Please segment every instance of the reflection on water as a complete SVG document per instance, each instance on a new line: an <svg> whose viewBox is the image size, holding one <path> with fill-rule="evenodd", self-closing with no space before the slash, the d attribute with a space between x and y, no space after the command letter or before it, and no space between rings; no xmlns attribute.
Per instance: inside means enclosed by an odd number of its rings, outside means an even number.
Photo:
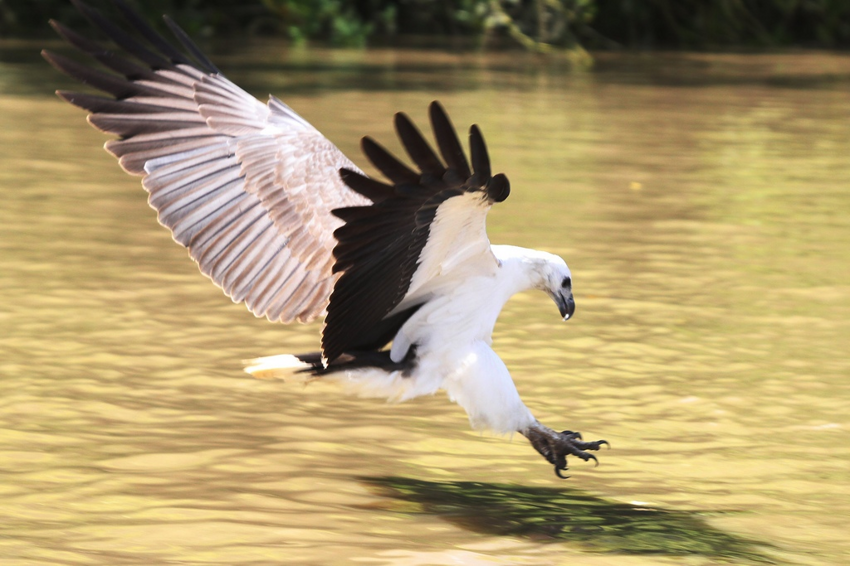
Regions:
<svg viewBox="0 0 850 566"><path fill-rule="evenodd" d="M272 91L299 111L360 165L359 137L369 133L397 152L390 117L400 109L422 121L428 102L439 97L459 126L476 121L486 136L495 168L509 174L514 192L487 219L492 241L544 249L564 255L573 271L579 314L565 325L546 296L529 292L510 301L496 328L494 347L506 361L528 406L544 423L612 441L597 467L576 461L565 484L522 439L489 438L470 432L463 412L440 395L396 406L342 396L322 382L303 387L251 379L241 372L240 359L316 348L320 325L282 327L255 319L210 284L156 223L137 179L128 178L100 148L105 138L85 125L83 113L56 100L51 90L75 87L38 59L38 46L22 42L0 51L0 429L0 564L129 564L479 564L601 566L700 565L768 558L795 564L841 566L850 563L850 438L848 432L850 344L850 56L828 54L599 56L596 69L586 72L521 54L453 54L419 51L290 51L281 45L213 50L223 69L262 98ZM552 529L578 521L583 544L520 535L512 528ZM398 513L357 477L398 478L382 487L424 512ZM488 530L462 518L502 499L510 521ZM688 554L641 554L642 544L670 551L673 541ZM569 502L566 516L548 500ZM610 538L586 533L613 528Z"/></svg>
<svg viewBox="0 0 850 566"><path fill-rule="evenodd" d="M413 505L402 504L388 507L400 512L433 514L463 528L482 533L503 536L517 536L541 541L575 543L592 552L613 553L628 555L662 555L677 556L698 555L725 561L748 561L760 563L775 563L762 552L768 545L733 535L708 525L699 513L671 510L606 500L578 489L535 487L466 481L436 482L400 477L377 477L360 479L382 496Z"/></svg>

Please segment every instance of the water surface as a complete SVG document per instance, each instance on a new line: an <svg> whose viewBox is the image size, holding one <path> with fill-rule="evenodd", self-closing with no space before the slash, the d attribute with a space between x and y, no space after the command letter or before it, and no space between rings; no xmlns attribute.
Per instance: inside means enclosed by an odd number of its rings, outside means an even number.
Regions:
<svg viewBox="0 0 850 566"><path fill-rule="evenodd" d="M73 85L37 59L37 46L19 42L0 48L0 289L0 515L0 556L4 565L239 564L516 564L625 565L745 563L842 564L850 563L850 475L848 429L850 357L850 56L829 54L600 56L589 72L519 54L459 55L422 51L295 51L269 43L213 51L227 74L263 100L270 91L283 98L361 165L358 138L368 133L394 149L391 114L402 109L421 122L431 99L441 99L459 127L476 121L487 137L495 170L507 172L515 190L489 217L491 240L559 252L574 270L577 318L564 325L546 295L528 292L510 301L497 326L494 346L509 366L525 402L543 422L612 442L597 468L575 461L571 480L561 481L521 437L503 440L470 432L463 411L440 395L398 405L345 397L321 383L305 387L252 379L240 371L242 358L316 348L319 325L284 327L256 319L209 284L155 220L137 180L126 176L100 147L106 138L86 126L83 114L50 94Z"/></svg>

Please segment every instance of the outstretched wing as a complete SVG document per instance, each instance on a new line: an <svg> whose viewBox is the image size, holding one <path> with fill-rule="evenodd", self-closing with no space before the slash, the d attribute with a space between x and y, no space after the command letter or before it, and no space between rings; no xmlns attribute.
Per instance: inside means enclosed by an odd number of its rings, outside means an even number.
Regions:
<svg viewBox="0 0 850 566"><path fill-rule="evenodd" d="M171 230L174 240L186 247L203 272L235 302L244 302L255 315L282 322L310 321L324 314L336 275L332 274L334 231L343 224L331 211L336 208L371 204L368 198L348 188L340 179L339 168L358 170L327 138L274 96L265 105L225 78L179 27L166 17L166 22L183 48L177 49L151 28L121 0L113 0L136 34L128 33L79 0L70 1L124 53L113 52L51 20L59 35L112 72L100 71L49 51L42 54L56 68L83 83L110 94L113 98L73 92L57 92L62 99L89 111L88 121L97 129L120 136L105 145L129 174L140 175L160 222Z"/></svg>
<svg viewBox="0 0 850 566"><path fill-rule="evenodd" d="M485 229L486 215L493 203L505 200L511 190L504 174L492 176L486 146L477 125L470 128L471 169L451 122L440 104L434 101L429 108L431 124L442 160L438 157L409 118L401 113L395 115L395 126L402 144L419 171L411 170L369 137L363 139L362 148L368 158L393 184L384 184L352 170L342 170L342 177L349 187L372 201L371 205L341 208L332 212L346 223L334 232L338 242L334 250L336 260L334 271L342 273L331 296L322 344L324 358L330 362L346 351L379 348L388 342L407 316L428 299L441 283L461 283L463 277L497 267Z"/></svg>

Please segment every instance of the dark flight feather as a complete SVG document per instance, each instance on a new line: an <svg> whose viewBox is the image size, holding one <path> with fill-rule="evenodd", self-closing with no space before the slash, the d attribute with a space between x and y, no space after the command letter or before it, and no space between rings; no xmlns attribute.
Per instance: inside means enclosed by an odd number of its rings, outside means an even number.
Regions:
<svg viewBox="0 0 850 566"><path fill-rule="evenodd" d="M419 182L420 175L409 168L391 154L383 147L368 136L361 139L361 147L363 152L369 160L381 173L395 184L404 184L408 183L415 184Z"/></svg>
<svg viewBox="0 0 850 566"><path fill-rule="evenodd" d="M124 0L112 0L121 12L124 17L131 25L137 31L153 46L161 53L169 58L172 63L178 64L195 65L186 56L169 43L132 9L128 6ZM211 69L216 69L213 65Z"/></svg>
<svg viewBox="0 0 850 566"><path fill-rule="evenodd" d="M434 134L441 154L449 169L455 171L462 184L470 175L469 165L452 124L442 105L435 101L428 108Z"/></svg>
<svg viewBox="0 0 850 566"><path fill-rule="evenodd" d="M221 74L221 72L212 62L189 37L170 17L166 16L163 19L171 31L180 42L193 56L200 63L205 67L207 71L217 74Z"/></svg>
<svg viewBox="0 0 850 566"><path fill-rule="evenodd" d="M65 101L73 105L93 113L118 114L151 114L173 112L172 108L143 103L118 100L101 96L67 91L57 91L56 94Z"/></svg>
<svg viewBox="0 0 850 566"><path fill-rule="evenodd" d="M297 370L296 373L308 373L314 376L321 376L328 373L350 370L371 368L380 369L387 372L400 371L405 377L411 374L416 365L416 347L412 346L403 360L396 362L392 361L389 351L361 350L352 351L340 356L326 367L323 364L323 353L315 352L294 355L298 360L309 365L309 367Z"/></svg>
<svg viewBox="0 0 850 566"><path fill-rule="evenodd" d="M481 133L477 125L471 125L469 133L469 138L471 159L476 182L476 184L483 184L490 178L491 174L489 158L485 142Z"/></svg>
<svg viewBox="0 0 850 566"><path fill-rule="evenodd" d="M393 186L379 182L354 171L343 168L339 172L342 179L349 188L375 202L383 201L391 195L393 190ZM338 216L334 210L332 213ZM345 209L336 209L340 211Z"/></svg>
<svg viewBox="0 0 850 566"><path fill-rule="evenodd" d="M47 51L42 51L43 57L59 71L78 81L114 96L118 99L124 99L133 96L150 96L155 97L167 94L152 86L127 81L125 78L90 68L64 56Z"/></svg>
<svg viewBox="0 0 850 566"><path fill-rule="evenodd" d="M490 200L494 202L503 202L510 195L510 185L509 181L505 175L500 173L493 177L486 185L486 191Z"/></svg>
<svg viewBox="0 0 850 566"><path fill-rule="evenodd" d="M422 174L429 174L438 178L441 178L446 169L420 132L407 115L398 112L395 116L395 125L398 136L408 154L412 160L420 169Z"/></svg>
<svg viewBox="0 0 850 566"><path fill-rule="evenodd" d="M173 67L173 63L150 50L142 44L106 18L98 11L79 0L71 0L72 4L96 27L105 33L115 44L154 69L167 69Z"/></svg>
<svg viewBox="0 0 850 566"><path fill-rule="evenodd" d="M118 73L131 80L148 80L155 81L159 80L153 71L146 67L138 65L92 41L84 37L54 20L49 20L50 24L58 34L70 44L95 59L107 68Z"/></svg>
<svg viewBox="0 0 850 566"><path fill-rule="evenodd" d="M434 134L446 164L444 165L413 123L402 113L396 115L396 129L402 144L420 171L414 172L368 137L363 141L364 153L394 184L391 188L352 171L343 171L343 180L353 189L371 198L370 191L383 191L381 200L369 206L351 207L333 210L334 214L346 222L334 234L338 242L334 250L334 272L343 272L336 283L331 297L322 337L322 353L329 363L356 350L363 350L362 336L378 336L367 345L377 350L387 344L413 313L408 310L388 316L404 298L421 260L421 255L428 241L431 226L441 205L449 199L470 192L479 192L491 202L505 200L507 179L503 174L491 179L486 147L477 126L470 133L473 172L469 167L451 123L442 107L435 102L428 108Z"/></svg>

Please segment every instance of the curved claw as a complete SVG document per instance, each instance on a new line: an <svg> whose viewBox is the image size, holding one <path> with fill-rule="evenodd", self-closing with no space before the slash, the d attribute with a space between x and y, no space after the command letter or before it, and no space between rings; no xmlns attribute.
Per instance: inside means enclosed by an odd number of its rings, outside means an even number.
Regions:
<svg viewBox="0 0 850 566"><path fill-rule="evenodd" d="M568 430L557 432L536 422L536 424L521 432L528 438L532 445L554 468L556 476L562 479L566 479L570 477L561 473L567 470L567 457L572 456L580 458L585 461L593 460L596 468L600 463L597 457L585 451L598 451L604 443L610 449L610 443L604 440L589 442L583 441L581 433Z"/></svg>

